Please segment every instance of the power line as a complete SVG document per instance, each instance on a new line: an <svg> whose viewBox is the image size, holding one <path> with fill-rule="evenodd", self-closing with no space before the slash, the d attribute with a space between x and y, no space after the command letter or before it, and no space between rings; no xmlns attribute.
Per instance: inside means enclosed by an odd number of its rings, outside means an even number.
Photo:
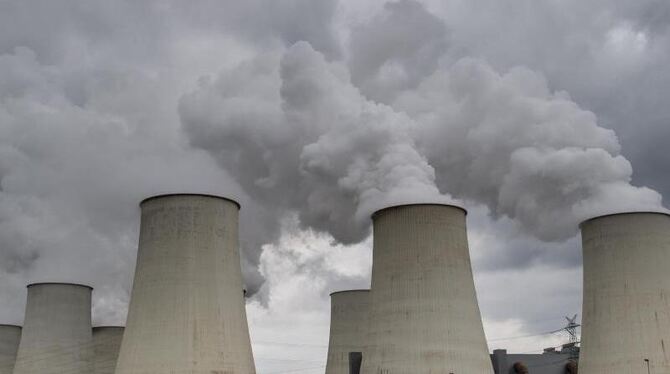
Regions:
<svg viewBox="0 0 670 374"><path fill-rule="evenodd" d="M487 339L488 342L503 341L520 339L532 337L541 336L552 334L562 331L564 329L559 329L561 330L556 330L543 332L534 334L524 335L520 336L504 337L489 339Z"/></svg>

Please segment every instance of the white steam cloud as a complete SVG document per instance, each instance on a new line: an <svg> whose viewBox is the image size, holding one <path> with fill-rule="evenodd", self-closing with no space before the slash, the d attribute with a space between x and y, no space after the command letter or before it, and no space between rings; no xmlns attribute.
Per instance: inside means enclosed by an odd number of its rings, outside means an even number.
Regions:
<svg viewBox="0 0 670 374"><path fill-rule="evenodd" d="M302 225L329 233L341 243L359 242L368 234L370 213L384 206L409 202L450 202L453 197L486 205L494 215L515 219L525 231L545 240L562 240L573 236L580 221L594 215L632 209L662 210L660 194L648 188L631 186L632 167L620 153L620 146L614 132L599 126L593 113L581 109L565 92L551 92L542 76L521 67L501 75L483 61L467 58L443 65L424 78L415 90L407 89L389 105L372 103L352 84L347 66L329 61L303 41L286 50L282 56L262 56L220 76L214 81L203 81L197 90L181 99L180 115L191 144L215 155L224 169L235 177L252 197L272 206L276 213L297 211Z"/></svg>
<svg viewBox="0 0 670 374"><path fill-rule="evenodd" d="M411 134L415 125L411 119L387 106L369 101L351 84L346 67L336 63L329 63L307 43L301 42L289 48L279 61L275 56L264 56L223 75L213 82L203 82L197 91L184 97L181 102L180 111L185 130L194 146L203 148L215 155L225 169L231 172L253 198L261 200L277 212L297 211L302 224L331 234L343 243L359 242L367 236L371 212L390 204L420 201L449 201L436 187L434 170L419 152Z"/></svg>
<svg viewBox="0 0 670 374"><path fill-rule="evenodd" d="M515 68L504 74L499 74L483 61L465 58L450 66L445 66L426 78L417 90L403 93L394 104L395 108L405 111L418 122L416 138L436 171L439 187L457 197L486 204L494 215L504 215L517 220L527 231L545 240L561 240L574 235L579 222L596 215L631 210L663 210L660 194L648 188L631 186L632 166L620 153L621 147L614 132L599 126L594 114L581 108L564 92L551 92L542 76L524 68Z"/></svg>

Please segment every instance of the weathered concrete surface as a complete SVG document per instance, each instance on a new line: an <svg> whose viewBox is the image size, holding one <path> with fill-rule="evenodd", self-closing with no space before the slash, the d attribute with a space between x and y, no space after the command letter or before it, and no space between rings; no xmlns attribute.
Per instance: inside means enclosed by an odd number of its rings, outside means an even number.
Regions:
<svg viewBox="0 0 670 374"><path fill-rule="evenodd" d="M95 374L114 374L120 347L123 336L124 328L117 326L102 326L93 328L93 339L94 357L93 361Z"/></svg>
<svg viewBox="0 0 670 374"><path fill-rule="evenodd" d="M21 335L21 327L13 325L0 325L0 374L12 374L15 362Z"/></svg>
<svg viewBox="0 0 670 374"><path fill-rule="evenodd" d="M369 290L349 290L331 293L331 302L330 332L326 374L349 374L349 352L362 352L366 336L366 329L368 321Z"/></svg>
<svg viewBox="0 0 670 374"><path fill-rule="evenodd" d="M255 373L246 316L238 243L238 204L230 200L211 196L182 194L161 196L148 199L141 203L141 224L137 265L127 321L116 370L116 374L244 374Z"/></svg>
<svg viewBox="0 0 670 374"><path fill-rule="evenodd" d="M487 347L475 291L466 234L465 211L457 207L434 204L394 206L374 213L374 246L368 342L363 355L363 374L492 374L493 370Z"/></svg>
<svg viewBox="0 0 670 374"><path fill-rule="evenodd" d="M82 285L59 283L41 283L28 286L28 293L24 324L15 367L13 374L92 374L92 352L91 303L92 288Z"/></svg>
<svg viewBox="0 0 670 374"><path fill-rule="evenodd" d="M650 373L670 373L670 216L662 213L632 213L605 216L586 221L581 225L583 246L584 276L584 289L581 349L579 372L583 374L608 374L615 373L628 374L647 373L647 366L644 360L649 359Z"/></svg>

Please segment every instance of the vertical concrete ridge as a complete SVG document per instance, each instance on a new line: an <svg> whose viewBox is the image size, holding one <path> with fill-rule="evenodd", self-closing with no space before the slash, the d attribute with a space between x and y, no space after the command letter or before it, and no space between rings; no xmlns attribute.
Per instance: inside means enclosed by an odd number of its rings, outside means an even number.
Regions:
<svg viewBox="0 0 670 374"><path fill-rule="evenodd" d="M476 296L467 240L465 210L459 207L439 204L419 204L391 207L378 211L373 216L373 264L368 339L363 356L363 374L447 374L451 373L488 374L493 373Z"/></svg>
<svg viewBox="0 0 670 374"><path fill-rule="evenodd" d="M670 373L670 215L664 213L646 212L632 212L598 217L581 223L584 269L584 286L581 346L579 369L581 373L590 374L628 373L647 373L647 359L650 373Z"/></svg>
<svg viewBox="0 0 670 374"><path fill-rule="evenodd" d="M326 370L326 374L349 374L349 352L363 352L367 329L369 305L369 290L358 290L344 290L331 293L331 306L330 331L328 352Z"/></svg>
<svg viewBox="0 0 670 374"><path fill-rule="evenodd" d="M229 199L210 195L188 194L171 194L146 199L141 204L141 223L137 263L126 326L116 367L116 374L147 374L152 373L191 374L251 374L255 373L246 315L238 243L238 204Z"/></svg>
<svg viewBox="0 0 670 374"><path fill-rule="evenodd" d="M74 374L92 374L92 354L91 302L92 290L90 286L66 283L37 283L28 286L28 292L25 316L16 362L13 374L59 374L63 373Z"/></svg>

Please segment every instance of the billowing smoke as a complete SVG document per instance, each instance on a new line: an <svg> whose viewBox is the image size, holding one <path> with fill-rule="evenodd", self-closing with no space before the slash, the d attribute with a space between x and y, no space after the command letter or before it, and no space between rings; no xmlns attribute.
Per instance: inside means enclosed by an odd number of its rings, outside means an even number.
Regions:
<svg viewBox="0 0 670 374"><path fill-rule="evenodd" d="M488 206L493 215L514 218L523 230L545 240L563 240L575 235L579 221L594 215L631 209L662 210L660 194L648 188L631 186L632 167L622 155L615 133L599 126L594 114L578 107L565 92L551 92L541 75L520 67L501 75L481 60L466 58L443 65L424 78L415 90L405 90L390 106L369 101L352 83L346 65L328 62L307 43L298 43L279 56L262 56L201 85L181 101L180 114L191 144L215 155L222 167L236 177L248 193L280 214L295 210L304 226L327 232L342 243L358 242L367 235L370 213L384 206L406 202L451 201L450 196Z"/></svg>
<svg viewBox="0 0 670 374"><path fill-rule="evenodd" d="M542 76L524 68L515 68L504 74L497 73L485 61L464 58L449 66L445 66L426 78L416 90L402 94L393 107L406 112L419 123L415 137L436 172L439 187L457 197L486 204L494 215L514 218L529 232L545 240L565 239L575 234L578 222L596 215L631 210L662 210L660 194L650 189L631 185L632 165L620 154L621 148L614 132L599 126L595 115L579 107L566 92L551 92Z"/></svg>
<svg viewBox="0 0 670 374"><path fill-rule="evenodd" d="M198 90L182 98L180 112L185 130L192 144L211 152L225 169L231 172L253 198L262 201L268 209L280 214L296 210L303 225L331 233L336 240L346 243L359 242L367 236L370 215L373 211L390 204L417 201L449 201L436 188L434 170L419 152L412 136L414 122L404 114L396 112L390 107L367 100L351 83L346 66L336 63L329 63L307 43L301 42L288 49L279 60L276 56L263 56L221 76L213 82L202 82Z"/></svg>

